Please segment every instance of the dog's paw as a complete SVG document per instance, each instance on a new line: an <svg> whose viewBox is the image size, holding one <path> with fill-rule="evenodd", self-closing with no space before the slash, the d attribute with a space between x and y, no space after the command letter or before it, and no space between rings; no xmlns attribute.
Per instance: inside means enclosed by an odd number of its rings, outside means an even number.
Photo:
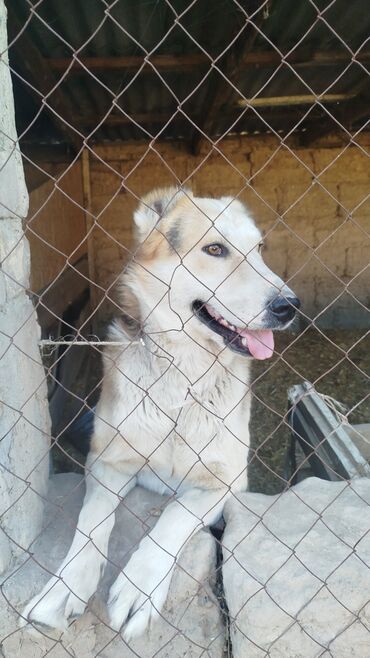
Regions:
<svg viewBox="0 0 370 658"><path fill-rule="evenodd" d="M108 604L109 615L112 628L119 632L122 628L122 636L127 641L142 634L149 625L152 619L158 617L166 599L172 574L172 568L174 560L162 551L161 559L157 562L152 554L147 560L144 552L139 549L133 556L123 571L111 587Z"/></svg>
<svg viewBox="0 0 370 658"><path fill-rule="evenodd" d="M24 626L30 622L33 624L46 626L63 631L68 627L68 620L80 616L84 611L86 606L86 602L75 594L61 579L53 578L47 584L40 593L33 598L27 605L23 611L20 621L20 626Z"/></svg>

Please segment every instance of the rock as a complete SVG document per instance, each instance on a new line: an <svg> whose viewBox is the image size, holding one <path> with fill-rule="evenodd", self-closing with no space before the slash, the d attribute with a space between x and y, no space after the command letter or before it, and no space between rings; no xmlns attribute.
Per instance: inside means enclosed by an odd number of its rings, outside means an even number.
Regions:
<svg viewBox="0 0 370 658"><path fill-rule="evenodd" d="M105 605L109 588L119 568L124 565L142 537L156 521L166 502L166 498L137 486L119 506L109 548L109 562L97 594L89 603L88 610L63 633L46 629L43 633L18 629L19 615L28 599L38 592L63 559L70 545L84 493L84 481L80 475L70 473L54 476L50 482L42 532L32 548L32 557L27 553L3 579L2 591L4 599L0 597L0 634L4 658L41 658L48 650L54 658L73 656L77 658L128 658L132 656L170 658L206 656L222 658L225 633L221 614L213 589L216 571L216 547L214 538L206 531L199 532L185 548L173 575L169 596L162 616L144 636L133 641L127 646L121 637L109 628Z"/></svg>
<svg viewBox="0 0 370 658"><path fill-rule="evenodd" d="M355 479L351 482L329 482L314 478L309 478L282 494L274 496L246 493L228 501L225 508L226 529L223 539L223 579L226 599L230 615L230 631L234 658L312 658L320 656L363 658L370 655L370 479Z"/></svg>

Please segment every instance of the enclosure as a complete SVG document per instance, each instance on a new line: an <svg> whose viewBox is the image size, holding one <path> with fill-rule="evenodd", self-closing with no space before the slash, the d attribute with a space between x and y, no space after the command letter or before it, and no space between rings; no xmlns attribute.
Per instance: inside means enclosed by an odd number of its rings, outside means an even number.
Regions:
<svg viewBox="0 0 370 658"><path fill-rule="evenodd" d="M278 0L73 0L1 0L0 86L1 100L0 252L1 256L0 410L1 532L0 538L1 600L0 638L4 657L27 656L169 656L363 657L370 654L369 551L370 513L370 409L368 391L369 351L369 111L370 15L366 0ZM27 600L55 573L71 542L83 496L85 462L102 381L102 357L110 322L126 312L116 283L136 254L133 214L143 196L155 188L189 189L197 197L230 197L242 201L264 234L264 260L302 300L296 320L287 332L277 333L273 358L252 363L248 491L228 502L223 519L212 532L201 531L186 545L172 579L169 600L144 637L130 641L111 629L105 610L109 581L123 567L168 500L136 487L120 505L103 583L82 617L62 633L38 626L33 634L17 627ZM312 446L310 419L305 431L293 425L295 409L314 389L328 413L330 429ZM334 436L357 465L343 472L336 447L332 461L322 451ZM287 391L308 381L313 387L293 401ZM316 466L324 461L325 474Z"/></svg>

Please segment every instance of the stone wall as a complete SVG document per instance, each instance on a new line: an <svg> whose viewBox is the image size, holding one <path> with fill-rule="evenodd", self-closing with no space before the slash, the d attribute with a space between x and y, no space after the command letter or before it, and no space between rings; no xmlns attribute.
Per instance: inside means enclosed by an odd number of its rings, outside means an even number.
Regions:
<svg viewBox="0 0 370 658"><path fill-rule="evenodd" d="M246 202L258 223L267 235L266 260L292 287L303 300L303 309L309 318L318 317L321 326L345 327L366 325L367 317L363 306L368 300L368 288L362 271L368 261L365 232L369 228L370 201L367 197L370 178L366 148L370 139L365 136L355 145L344 145L336 135L310 148L299 147L299 143L289 142L289 148L272 136L245 137L222 140L218 152L203 152L197 157L192 157L184 143L161 143L149 150L146 145L127 144L96 147L97 157L91 159L92 208L98 222L94 235L95 265L98 283L106 288L113 283L128 255L131 244L132 214L139 196L158 186L187 183L197 195L238 195Z"/></svg>
<svg viewBox="0 0 370 658"><path fill-rule="evenodd" d="M0 572L6 568L13 554L22 553L22 549L27 549L40 530L43 505L42 497L46 490L48 474L50 427L47 407L45 378L37 343L39 331L33 306L27 295L30 266L29 246L23 231L22 220L26 217L28 209L28 197L25 185L15 126L12 87L5 54L0 61L0 96L2 110L0 114L0 277L0 511ZM0 0L0 53L6 50L6 13L4 3Z"/></svg>

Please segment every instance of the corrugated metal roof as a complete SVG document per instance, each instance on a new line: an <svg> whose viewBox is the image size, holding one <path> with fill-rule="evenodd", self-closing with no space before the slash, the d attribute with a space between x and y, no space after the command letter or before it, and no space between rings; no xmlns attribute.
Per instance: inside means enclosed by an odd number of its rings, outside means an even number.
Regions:
<svg viewBox="0 0 370 658"><path fill-rule="evenodd" d="M29 38L60 83L59 88L68 109L66 121L93 140L140 140L158 134L173 114L173 119L161 134L163 138L190 138L194 130L192 122L203 125L206 101L213 87L221 80L226 95L230 86L212 66L212 61L226 50L246 23L245 9L250 16L264 4L261 0L244 0L238 3L228 0L172 0L172 6L164 0L118 0L109 10L109 3L101 0L45 0L32 6L24 0L8 0L11 38L19 34L19 25L27 27L10 48L10 60L13 70L37 87L38 75L37 65L32 71L32 60L25 71L22 56L27 57L25 39ZM303 96L324 93L347 95L349 99L327 105L328 110L341 121L353 104L353 98L368 92L370 58L364 56L370 24L369 0L316 0L316 5L309 0L272 0L252 49L253 55L281 52L283 57L294 48L291 65L280 62L241 67L235 85L241 93L234 92L214 119L210 136L227 133L231 126L233 131L248 132L274 130L286 134L307 112L307 102L289 107L270 107L243 110L236 105L239 98ZM139 73L107 66L88 71L75 65L65 77L61 68L56 68L56 60L99 57L108 60L119 57L144 57L149 53L149 59L161 55L187 56L204 54L204 63L177 70L162 70L156 73L149 65ZM57 120L44 110L34 119L41 106L41 98L31 101L28 86L14 75L15 96L18 128L25 141L62 141L66 138L58 129ZM309 115L298 127L308 130L330 119L321 105L313 103ZM247 25L235 44L240 52L252 29ZM364 123L363 112L354 112L353 129ZM324 63L314 59L318 53L329 55ZM226 55L216 62L224 71ZM179 105L189 118L176 111ZM110 116L95 130L105 115ZM49 97L52 106L56 95ZM260 10L253 20L258 20ZM137 123L130 122L128 115Z"/></svg>

